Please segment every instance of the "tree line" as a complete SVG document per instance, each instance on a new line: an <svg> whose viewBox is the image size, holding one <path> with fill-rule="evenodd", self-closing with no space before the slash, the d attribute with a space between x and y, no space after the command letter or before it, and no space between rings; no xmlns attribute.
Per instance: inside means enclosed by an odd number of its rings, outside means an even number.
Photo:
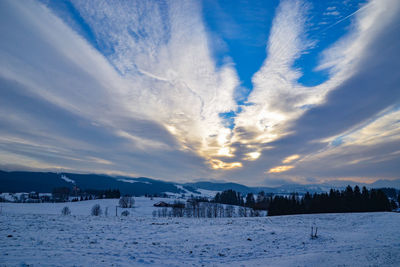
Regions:
<svg viewBox="0 0 400 267"><path fill-rule="evenodd" d="M200 218L220 218L243 217L257 217L262 215L259 211L243 206L238 207L228 204L224 205L220 203L210 202L208 200L203 202L191 197L186 203L175 201L174 204L171 204L171 208L165 207L156 209L152 212L153 217L177 217Z"/></svg>
<svg viewBox="0 0 400 267"><path fill-rule="evenodd" d="M331 189L329 193L311 194L307 192L302 198L294 194L290 196L276 196L271 199L268 210L268 215L272 216L277 215L301 214L322 213L334 213L357 212L366 212L389 211L397 207L396 202L390 202L384 191L373 189L369 190L364 187L361 192L359 187L355 185L354 190L351 186L347 186L345 190L342 191Z"/></svg>
<svg viewBox="0 0 400 267"><path fill-rule="evenodd" d="M72 196L72 201L80 201L98 199L107 199L120 198L121 196L119 189L95 190L97 189L75 190L71 189L67 187L59 187L52 190L52 197L53 197L52 201L61 202L67 202Z"/></svg>
<svg viewBox="0 0 400 267"><path fill-rule="evenodd" d="M217 193L212 202L217 203L233 205L241 206L249 208L256 210L267 210L270 202L271 194L267 195L263 190L256 196L252 193L248 193L244 199L241 193L231 190L227 190L220 193Z"/></svg>
<svg viewBox="0 0 400 267"><path fill-rule="evenodd" d="M253 193L248 193L244 198L240 193L233 190L227 190L217 194L211 202L247 207L253 210L267 210L269 216L280 215L298 214L323 213L361 212L390 211L397 208L397 204L393 199L389 200L384 190L376 189L369 190L364 186L361 191L358 186L353 187L347 186L345 190L339 191L332 188L329 193L317 193L311 194L308 192L302 197L297 194L291 194L290 196L268 195L261 191L256 197ZM397 199L400 201L400 194Z"/></svg>

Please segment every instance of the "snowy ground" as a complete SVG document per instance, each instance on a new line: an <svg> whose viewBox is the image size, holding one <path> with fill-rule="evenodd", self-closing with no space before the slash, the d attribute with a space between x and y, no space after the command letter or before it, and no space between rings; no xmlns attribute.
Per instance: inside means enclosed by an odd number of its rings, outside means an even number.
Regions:
<svg viewBox="0 0 400 267"><path fill-rule="evenodd" d="M189 218L151 218L152 204L161 199L136 198L136 208L132 209L130 217L115 217L115 207L118 200L101 200L53 204L29 204L1 203L0 228L0 266L22 266L26 265L41 266L142 266L146 265L161 266L340 266L400 266L400 213L324 214L250 218L199 219ZM97 202L104 208L109 206L109 216L94 217L90 215L90 208ZM318 225L318 238L310 239L310 225ZM72 214L68 216L62 216L59 211L66 205L70 207Z"/></svg>

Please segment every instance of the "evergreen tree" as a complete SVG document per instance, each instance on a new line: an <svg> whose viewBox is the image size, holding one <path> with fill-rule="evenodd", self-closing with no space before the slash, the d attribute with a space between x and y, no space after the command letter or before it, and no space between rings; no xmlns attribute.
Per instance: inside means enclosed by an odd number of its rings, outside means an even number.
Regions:
<svg viewBox="0 0 400 267"><path fill-rule="evenodd" d="M255 206L255 202L253 193L248 193L246 197L246 206L252 208L256 207Z"/></svg>

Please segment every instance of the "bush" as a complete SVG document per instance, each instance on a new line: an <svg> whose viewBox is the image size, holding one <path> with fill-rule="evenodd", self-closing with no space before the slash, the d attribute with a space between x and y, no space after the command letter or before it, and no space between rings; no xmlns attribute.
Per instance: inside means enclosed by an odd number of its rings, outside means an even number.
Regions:
<svg viewBox="0 0 400 267"><path fill-rule="evenodd" d="M71 213L70 209L68 209L70 208L66 206L62 209L61 214L64 215L70 215Z"/></svg>
<svg viewBox="0 0 400 267"><path fill-rule="evenodd" d="M129 216L130 212L129 214L129 211L126 210L122 212L121 215L122 216Z"/></svg>
<svg viewBox="0 0 400 267"><path fill-rule="evenodd" d="M129 196L124 196L120 198L119 202L119 206L122 208L132 208L135 202L134 198Z"/></svg>
<svg viewBox="0 0 400 267"><path fill-rule="evenodd" d="M91 211L91 215L94 216L100 216L102 214L102 210L99 204L95 204L92 208Z"/></svg>

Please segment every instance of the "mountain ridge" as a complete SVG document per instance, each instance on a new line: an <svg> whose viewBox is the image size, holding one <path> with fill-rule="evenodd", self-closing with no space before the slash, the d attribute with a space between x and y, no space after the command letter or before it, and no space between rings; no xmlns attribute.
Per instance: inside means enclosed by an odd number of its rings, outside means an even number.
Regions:
<svg viewBox="0 0 400 267"><path fill-rule="evenodd" d="M96 189L100 190L113 189L119 189L122 194L126 194L140 196L147 194L151 195L167 193L178 194L199 194L198 189L218 192L230 189L234 190L243 194L252 193L257 193L263 190L265 193L282 194L289 194L295 192L302 194L307 192L315 193L328 192L331 188L338 189L343 189L348 185L355 186L356 184L360 187L365 186L369 188L381 188L388 187L400 189L400 179L396 180L379 180L370 184L347 181L336 181L328 183L303 185L299 184L288 184L277 187L250 187L242 184L230 182L203 181L183 183L175 183L152 178L141 177L112 176L101 174L82 174L70 173L40 172L18 171L0 171L0 192L29 192L34 191L42 193L49 193L56 187L71 187L75 185L82 189Z"/></svg>

